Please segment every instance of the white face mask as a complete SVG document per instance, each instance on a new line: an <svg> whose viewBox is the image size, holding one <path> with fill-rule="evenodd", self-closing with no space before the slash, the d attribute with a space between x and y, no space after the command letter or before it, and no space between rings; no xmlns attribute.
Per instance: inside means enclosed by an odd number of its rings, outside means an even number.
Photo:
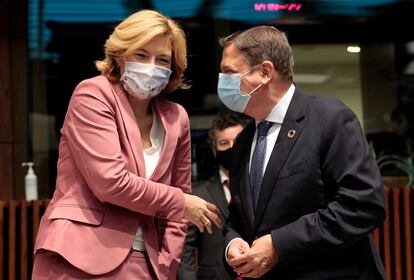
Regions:
<svg viewBox="0 0 414 280"><path fill-rule="evenodd" d="M136 97L142 99L149 99L158 95L165 87L168 83L172 70L152 64L148 64L136 62L125 62L125 71L120 80L124 88L131 96Z"/></svg>

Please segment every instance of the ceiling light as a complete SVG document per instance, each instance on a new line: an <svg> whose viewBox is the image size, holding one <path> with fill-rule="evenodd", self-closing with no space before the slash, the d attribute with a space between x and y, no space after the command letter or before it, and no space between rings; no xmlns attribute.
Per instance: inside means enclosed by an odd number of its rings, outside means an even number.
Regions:
<svg viewBox="0 0 414 280"><path fill-rule="evenodd" d="M360 48L359 46L348 46L347 49L348 52L351 53L359 53L361 49Z"/></svg>

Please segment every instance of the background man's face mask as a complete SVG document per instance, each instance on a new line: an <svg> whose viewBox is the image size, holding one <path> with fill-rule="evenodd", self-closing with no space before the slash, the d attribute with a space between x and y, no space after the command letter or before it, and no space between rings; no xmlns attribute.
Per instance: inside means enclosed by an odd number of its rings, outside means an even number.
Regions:
<svg viewBox="0 0 414 280"><path fill-rule="evenodd" d="M136 62L125 62L125 71L120 80L125 90L132 96L142 99L149 99L158 95L165 87L168 83L172 70L152 64L148 64Z"/></svg>
<svg viewBox="0 0 414 280"><path fill-rule="evenodd" d="M216 150L216 159L219 165L220 165L227 170L230 168L233 154L233 148L231 148L221 151Z"/></svg>

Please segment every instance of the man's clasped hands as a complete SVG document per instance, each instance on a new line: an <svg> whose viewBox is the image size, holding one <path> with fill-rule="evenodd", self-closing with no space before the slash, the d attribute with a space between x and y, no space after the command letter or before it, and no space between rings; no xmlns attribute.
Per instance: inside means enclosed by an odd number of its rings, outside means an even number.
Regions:
<svg viewBox="0 0 414 280"><path fill-rule="evenodd" d="M248 243L241 238L237 238L231 241L227 253L227 260L229 264L233 268L235 272L243 277L252 278L258 278L262 276L266 273L279 262L272 240L271 235L267 234L255 240L250 248Z"/></svg>

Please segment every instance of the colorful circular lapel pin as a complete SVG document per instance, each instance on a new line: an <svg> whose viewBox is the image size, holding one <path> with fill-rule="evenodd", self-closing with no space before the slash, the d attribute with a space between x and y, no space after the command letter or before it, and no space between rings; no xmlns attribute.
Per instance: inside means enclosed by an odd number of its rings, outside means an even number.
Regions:
<svg viewBox="0 0 414 280"><path fill-rule="evenodd" d="M296 132L294 129L290 129L292 130L289 130L287 135L289 139L291 139L295 136Z"/></svg>

